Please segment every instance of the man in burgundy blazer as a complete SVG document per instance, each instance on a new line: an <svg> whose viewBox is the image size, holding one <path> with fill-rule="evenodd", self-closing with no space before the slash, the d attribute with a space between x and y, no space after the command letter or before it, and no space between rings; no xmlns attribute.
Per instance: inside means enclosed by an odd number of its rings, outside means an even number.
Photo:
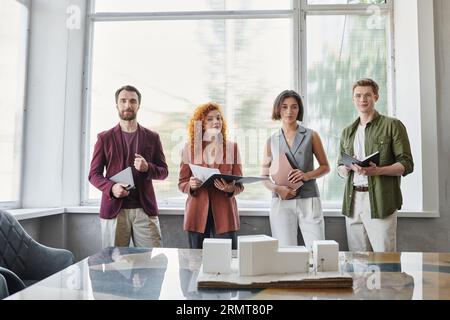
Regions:
<svg viewBox="0 0 450 320"><path fill-rule="evenodd" d="M98 134L98 139L95 145L89 173L89 181L102 192L100 215L103 247L120 246L129 246L131 237L135 246L150 247L156 247L161 246L161 234L158 216L158 210L152 180L164 180L168 175L168 169L160 139L158 134L137 124L136 116L140 106L141 98L140 92L133 86L123 86L116 91L115 98L120 120L119 124L113 128ZM132 167L135 189L127 190L127 185L114 182L108 179L128 167ZM107 171L104 176L105 166Z"/></svg>

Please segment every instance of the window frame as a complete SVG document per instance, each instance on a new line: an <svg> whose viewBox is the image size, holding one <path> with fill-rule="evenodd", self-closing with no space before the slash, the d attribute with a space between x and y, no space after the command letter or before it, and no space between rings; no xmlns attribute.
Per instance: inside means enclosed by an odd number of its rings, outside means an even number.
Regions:
<svg viewBox="0 0 450 320"><path fill-rule="evenodd" d="M388 29L386 30L387 36L387 55L386 59L387 63L387 86L388 92L386 93L388 110L391 115L396 116L396 111L395 94L396 90L395 85L395 55L394 50L395 46L394 29L394 9L392 0L386 0L386 4L379 5L371 4L336 4L332 5L312 4L307 4L308 0L295 0L299 8L299 20L300 34L297 39L299 49L299 60L304 67L298 78L300 90L305 105L308 105L307 77L307 28L306 23L308 15L358 15L368 15L367 10L373 6L377 6L380 10L380 14L385 14L389 18ZM324 209L334 213L332 215L340 215L337 211L341 210L342 201L338 202L334 201L322 201L322 205ZM303 113L307 123L309 109L307 107ZM332 160L329 165L336 165ZM353 121L350 118L349 124Z"/></svg>
<svg viewBox="0 0 450 320"><path fill-rule="evenodd" d="M344 14L355 15L368 15L367 11L370 7L377 6L382 14L386 14L389 19L388 29L387 31L389 40L387 43L388 52L387 63L387 71L388 79L387 87L389 91L385 94L387 95L388 109L391 114L395 116L396 113L394 100L395 94L395 59L394 16L392 0L386 0L386 4L379 5L371 4L350 4L318 5L307 4L308 0L293 0L299 4L300 18L300 34L305 34L305 36L299 36L297 40L299 44L299 54L302 66L307 66L307 56L306 52L307 44L307 35L306 19L308 15L340 15ZM307 71L301 73L299 80L300 86L300 92L306 93L302 96L307 106ZM305 117L307 120L307 114L308 110L305 110Z"/></svg>
<svg viewBox="0 0 450 320"><path fill-rule="evenodd" d="M90 101L91 76L92 72L92 58L93 38L95 23L104 22L127 21L181 20L226 19L291 18L293 30L293 68L292 81L295 90L302 93L302 97L307 104L307 98L306 39L306 15L324 15L341 14L368 15L367 10L372 6L377 6L381 13L386 13L390 19L389 28L388 55L387 59L388 81L387 87L391 90L387 93L388 109L395 116L395 109L393 109L395 93L394 42L394 17L392 0L387 0L385 4L378 5L370 4L345 4L319 5L307 4L307 0L292 0L292 9L280 10L250 10L210 11L152 12L95 12L95 0L88 0L86 26L85 52L83 106L83 131L82 135L83 147L83 153L82 173L84 178L88 176L90 160L90 115L91 110ZM81 185L81 205L85 206L96 205L100 204L100 199L89 199L89 182L83 178ZM167 199L158 199L158 205L163 209L173 210L180 207L179 201L172 202ZM247 201L242 202L238 200L239 207L245 210L266 210L269 204L263 206L259 205L252 205ZM328 203L324 201L323 205L325 209L335 213L340 210L340 204L333 202Z"/></svg>
<svg viewBox="0 0 450 320"><path fill-rule="evenodd" d="M17 164L17 173L15 177L16 188L15 193L18 200L0 201L0 209L5 209L3 210L21 208L22 204L22 197L24 181L23 182L24 161L23 157L24 155L25 141L24 137L25 119L26 113L23 111L26 109L27 101L27 90L26 92L28 76L29 50L30 34L31 4L30 0L17 1L18 5L23 5L26 11L25 14L25 18L21 26L21 33L25 35L25 39L21 39L23 46L22 74L18 74L19 96L17 100L19 104L16 109L15 117L17 119L14 138L14 148L16 156L14 160Z"/></svg>
<svg viewBox="0 0 450 320"><path fill-rule="evenodd" d="M91 114L90 95L92 68L92 58L93 38L95 23L102 22L129 21L182 20L243 19L266 19L289 18L295 19L296 14L294 8L283 10L241 10L219 11L193 11L171 12L148 12L98 13L95 12L95 0L88 0L86 26L86 37L85 41L86 45L83 86L84 90L83 95L83 130L82 134L83 148L83 154L82 173L84 177L88 176L91 155L89 153L90 141L90 120ZM81 206L99 205L101 199L89 199L89 181L84 179L81 185ZM173 203L166 199L158 199L158 205L162 208L180 208L178 201ZM296 89L298 87L296 79L298 79L296 63L297 63L296 55L294 52L293 59L293 64L295 71L293 81ZM293 23L294 33L295 35L295 23ZM294 51L298 47L294 44Z"/></svg>

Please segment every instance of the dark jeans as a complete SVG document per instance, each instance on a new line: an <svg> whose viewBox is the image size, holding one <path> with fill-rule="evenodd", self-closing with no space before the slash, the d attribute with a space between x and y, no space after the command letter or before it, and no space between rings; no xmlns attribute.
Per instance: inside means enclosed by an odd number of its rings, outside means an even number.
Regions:
<svg viewBox="0 0 450 320"><path fill-rule="evenodd" d="M237 232L233 231L220 234L216 234L215 229L214 221L212 213L211 206L210 206L208 211L207 224L206 222L205 232L201 233L188 231L189 245L191 249L203 249L203 240L206 238L211 238L232 239L232 249L237 249Z"/></svg>

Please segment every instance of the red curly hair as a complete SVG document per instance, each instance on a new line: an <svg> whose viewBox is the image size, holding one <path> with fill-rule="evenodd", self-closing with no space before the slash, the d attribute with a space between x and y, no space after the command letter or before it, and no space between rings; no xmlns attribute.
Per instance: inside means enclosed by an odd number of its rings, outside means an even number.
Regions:
<svg viewBox="0 0 450 320"><path fill-rule="evenodd" d="M202 131L201 135L202 140L205 132L204 125L205 120L209 112L216 110L219 112L222 119L222 126L221 135L222 133L224 147L226 146L227 134L227 125L223 113L219 104L212 102L208 102L198 106L194 111L188 125L188 134L189 142L192 147L194 146L195 129L195 125L196 121L202 121Z"/></svg>

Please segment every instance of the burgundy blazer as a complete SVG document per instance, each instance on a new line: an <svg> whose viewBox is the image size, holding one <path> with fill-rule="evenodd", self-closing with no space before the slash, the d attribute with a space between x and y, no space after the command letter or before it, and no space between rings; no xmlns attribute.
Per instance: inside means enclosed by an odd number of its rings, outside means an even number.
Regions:
<svg viewBox="0 0 450 320"><path fill-rule="evenodd" d="M98 140L95 145L88 178L91 184L102 192L100 211L100 217L104 219L111 219L116 217L122 206L123 199L113 198L111 190L115 183L108 179L124 169L125 157L123 153L123 143L120 124L115 127L97 135ZM135 184L138 191L143 210L149 215L154 216L159 214L153 186L152 179L159 180L165 179L168 175L168 169L160 139L158 134L150 130L138 125L138 144L137 149L139 154L145 158L149 166L148 172L144 173L139 172ZM106 177L103 173L106 166Z"/></svg>
<svg viewBox="0 0 450 320"><path fill-rule="evenodd" d="M223 161L217 161L212 165L207 165L202 158L202 163L194 163L194 156L190 154L188 145L185 145L182 154L182 161L180 167L179 181L178 186L181 192L188 194L185 210L184 225L184 230L193 232L204 233L207 220L209 204L211 205L215 226L215 230L217 234L239 230L240 226L240 221L235 196L244 190L243 184L236 184L236 191L231 195L219 190L213 186L206 188L201 188L191 193L189 182L192 173L189 167L189 163L193 163L199 165L212 168L218 168L221 173L242 176L242 168L238 148L236 143L227 142L227 150L233 150L233 156L229 164L226 161L226 153L223 154ZM223 164L215 164L221 162Z"/></svg>

